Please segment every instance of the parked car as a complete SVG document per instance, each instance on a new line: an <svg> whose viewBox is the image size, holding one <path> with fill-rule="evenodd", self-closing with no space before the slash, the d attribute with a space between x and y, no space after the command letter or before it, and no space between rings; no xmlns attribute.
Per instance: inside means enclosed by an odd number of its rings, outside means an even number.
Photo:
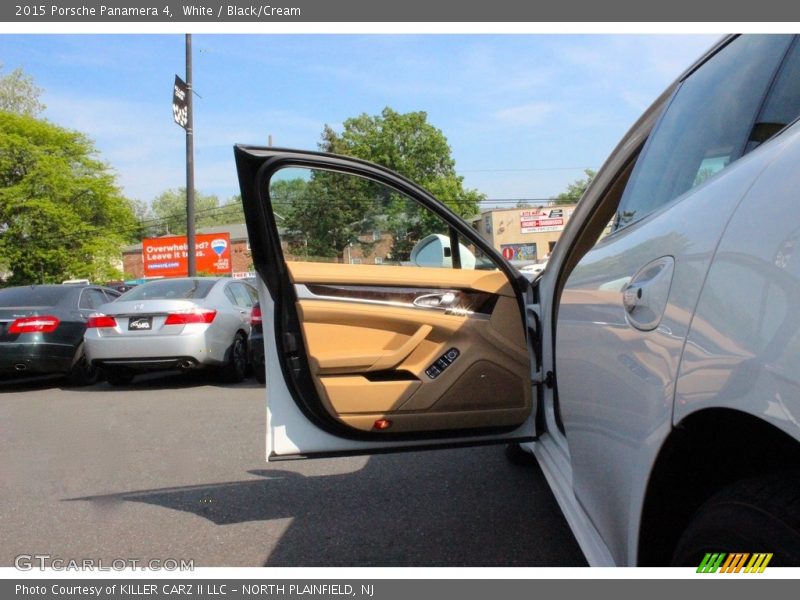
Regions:
<svg viewBox="0 0 800 600"><path fill-rule="evenodd" d="M120 280L110 281L105 283L104 286L113 289L121 293L126 292L136 287L137 283L127 283Z"/></svg>
<svg viewBox="0 0 800 600"><path fill-rule="evenodd" d="M252 308L250 323L251 327L248 339L248 353L250 365L252 366L254 376L259 383L265 383L266 379L264 356L263 322L260 306L258 302Z"/></svg>
<svg viewBox="0 0 800 600"><path fill-rule="evenodd" d="M542 273L547 266L547 261L543 261L545 262L530 264L519 268L520 273L525 275L532 279Z"/></svg>
<svg viewBox="0 0 800 600"><path fill-rule="evenodd" d="M250 327L249 322L252 306L257 300L257 291L249 284L226 278L197 278L156 279L134 288L113 302L104 305L89 319L85 339L87 355L92 365L101 368L111 385L123 385L131 382L137 373L165 369L185 370L206 367L218 367L226 381L242 381L248 369L246 342Z"/></svg>
<svg viewBox="0 0 800 600"><path fill-rule="evenodd" d="M120 295L113 290L96 286L56 285L32 285L0 289L0 374L7 376L15 374L65 374L71 385L88 385L97 380L97 372L85 359L83 339L89 317L100 306Z"/></svg>
<svg viewBox="0 0 800 600"><path fill-rule="evenodd" d="M699 565L706 553L750 553L774 565L800 565L800 229L800 42L792 35L727 36L676 80L634 124L584 193L540 277L530 283L466 223L421 188L390 170L355 159L314 152L237 145L235 154L255 267L269 292L270 302L261 302L263 317L277 328L267 336L268 458L306 457L507 442L534 455L591 565ZM457 235L493 259L495 271L465 270L453 256L449 268L357 265L288 260L320 244L312 227L284 241L272 215L274 182L287 179L306 181L305 212L322 215L331 202L347 203L357 189L360 213L379 215L402 195L453 240ZM370 213L365 207L368 196L377 202Z"/></svg>

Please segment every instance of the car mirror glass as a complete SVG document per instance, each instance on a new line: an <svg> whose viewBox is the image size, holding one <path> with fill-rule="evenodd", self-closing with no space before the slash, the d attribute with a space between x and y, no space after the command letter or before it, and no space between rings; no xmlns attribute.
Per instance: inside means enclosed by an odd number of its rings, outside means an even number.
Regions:
<svg viewBox="0 0 800 600"><path fill-rule="evenodd" d="M418 267L452 268L452 251L449 237L442 234L432 234L417 242L411 252L410 257L411 263ZM463 269L474 269L476 264L476 257L467 247L459 243L461 265Z"/></svg>

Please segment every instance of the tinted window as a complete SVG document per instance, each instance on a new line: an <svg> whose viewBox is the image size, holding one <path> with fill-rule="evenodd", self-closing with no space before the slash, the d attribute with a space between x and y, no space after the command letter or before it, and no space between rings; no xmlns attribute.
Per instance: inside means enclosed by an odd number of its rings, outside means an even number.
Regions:
<svg viewBox="0 0 800 600"><path fill-rule="evenodd" d="M763 108L751 133L746 151L750 151L774 135L797 118L800 114L800 46L796 39L794 45L787 55L771 88Z"/></svg>
<svg viewBox="0 0 800 600"><path fill-rule="evenodd" d="M639 219L717 173L742 155L762 100L782 58L792 40L792 35L755 35L736 38L699 68L682 83L645 147L622 197L618 215L618 227L622 227Z"/></svg>
<svg viewBox="0 0 800 600"><path fill-rule="evenodd" d="M248 285L245 285L244 287L249 295L251 300L251 305L252 305L258 302L258 294L257 290L253 287Z"/></svg>
<svg viewBox="0 0 800 600"><path fill-rule="evenodd" d="M108 302L106 297L101 290L94 289L82 289L79 307L82 309L96 309L100 306Z"/></svg>
<svg viewBox="0 0 800 600"><path fill-rule="evenodd" d="M235 303L240 306L245 307L251 307L253 303L243 284L235 283L230 286L230 287L235 298Z"/></svg>
<svg viewBox="0 0 800 600"><path fill-rule="evenodd" d="M186 299L190 298L197 299L205 298L217 280L197 279L165 279L146 283L135 288L124 294L124 300L129 301L153 299Z"/></svg>
<svg viewBox="0 0 800 600"><path fill-rule="evenodd" d="M32 286L26 287L7 288L0 290L0 307L16 307L35 306L50 307L60 303L69 293L74 291L74 288L62 287L57 286L49 287L41 287Z"/></svg>

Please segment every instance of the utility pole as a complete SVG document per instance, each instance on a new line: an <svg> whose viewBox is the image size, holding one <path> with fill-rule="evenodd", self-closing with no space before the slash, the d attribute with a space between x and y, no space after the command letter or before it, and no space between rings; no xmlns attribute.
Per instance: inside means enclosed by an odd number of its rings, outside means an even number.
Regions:
<svg viewBox="0 0 800 600"><path fill-rule="evenodd" d="M188 277L196 277L195 228L195 210L193 144L193 93L192 70L192 34L185 34L186 68L186 83L188 90L186 97L188 113L187 117L186 134L186 197L187 223Z"/></svg>

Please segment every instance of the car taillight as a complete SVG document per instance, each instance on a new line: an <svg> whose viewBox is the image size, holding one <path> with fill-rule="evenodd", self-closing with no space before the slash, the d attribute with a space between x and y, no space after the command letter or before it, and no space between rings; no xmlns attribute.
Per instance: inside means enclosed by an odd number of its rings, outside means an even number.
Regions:
<svg viewBox="0 0 800 600"><path fill-rule="evenodd" d="M89 317L87 324L87 328L113 328L117 326L115 318L111 316L103 315L94 315Z"/></svg>
<svg viewBox="0 0 800 600"><path fill-rule="evenodd" d="M262 324L262 315L261 311L260 306L257 305L252 308L250 322L251 326L258 325Z"/></svg>
<svg viewBox="0 0 800 600"><path fill-rule="evenodd" d="M58 327L60 320L54 316L33 316L29 317L24 317L16 319L11 325L8 331L12 334L35 333L48 333L52 332Z"/></svg>
<svg viewBox="0 0 800 600"><path fill-rule="evenodd" d="M167 325L178 325L194 323L203 323L207 324L212 323L216 315L217 311L213 309L191 309L193 310L179 311L168 314L164 324Z"/></svg>

